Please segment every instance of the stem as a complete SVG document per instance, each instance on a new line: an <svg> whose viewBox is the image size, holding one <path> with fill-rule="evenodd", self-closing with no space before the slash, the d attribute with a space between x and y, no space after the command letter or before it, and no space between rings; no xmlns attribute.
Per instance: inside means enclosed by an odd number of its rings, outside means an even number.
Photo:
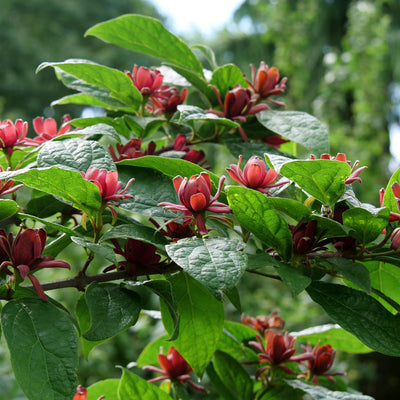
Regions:
<svg viewBox="0 0 400 400"><path fill-rule="evenodd" d="M263 276L269 278L277 280L282 280L280 276L271 274L264 273L259 271L255 270L248 269L247 272L254 274Z"/></svg>

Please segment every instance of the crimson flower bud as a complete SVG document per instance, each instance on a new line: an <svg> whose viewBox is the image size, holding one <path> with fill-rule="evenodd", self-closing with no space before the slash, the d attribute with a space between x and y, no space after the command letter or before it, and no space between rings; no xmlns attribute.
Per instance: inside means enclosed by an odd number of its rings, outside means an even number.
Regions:
<svg viewBox="0 0 400 400"><path fill-rule="evenodd" d="M130 78L137 89L144 95L152 96L155 91L160 89L164 78L158 70L151 70L147 68L143 67L139 67L135 65L133 69L132 73L125 71L125 74Z"/></svg>

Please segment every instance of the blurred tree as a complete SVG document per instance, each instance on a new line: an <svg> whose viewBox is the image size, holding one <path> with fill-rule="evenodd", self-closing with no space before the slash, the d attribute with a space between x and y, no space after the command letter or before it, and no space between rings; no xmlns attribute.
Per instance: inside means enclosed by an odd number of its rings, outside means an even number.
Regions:
<svg viewBox="0 0 400 400"><path fill-rule="evenodd" d="M0 18L0 47L3 55L0 59L0 105L1 119L12 118L22 118L29 121L37 116L53 116L53 110L48 107L52 101L66 94L64 86L57 82L52 69L44 70L35 76L35 70L40 63L46 61L63 61L67 58L85 58L112 67L123 69L131 69L134 63L147 64L149 59L126 50L107 45L93 37L84 38L85 31L97 23L128 13L136 13L151 16L162 20L161 16L150 2L143 0L98 0L94 2L86 2L78 0L55 0L51 1L41 0L2 0ZM56 111L61 114L73 111L73 107L64 107Z"/></svg>
<svg viewBox="0 0 400 400"><path fill-rule="evenodd" d="M235 27L222 33L213 46L224 62L234 62L248 71L249 60L255 64L261 60L280 69L281 75L289 78L285 101L288 109L302 110L311 113L326 123L331 134L331 153L346 152L350 160L360 159L361 164L369 166L369 170L365 170L360 199L377 204L379 188L386 185L389 175L388 166L390 158L389 146L388 117L393 116L390 89L394 82L400 82L399 53L394 50L399 46L400 28L400 3L395 0L280 0L245 0L235 14ZM238 34L231 34L238 29Z"/></svg>

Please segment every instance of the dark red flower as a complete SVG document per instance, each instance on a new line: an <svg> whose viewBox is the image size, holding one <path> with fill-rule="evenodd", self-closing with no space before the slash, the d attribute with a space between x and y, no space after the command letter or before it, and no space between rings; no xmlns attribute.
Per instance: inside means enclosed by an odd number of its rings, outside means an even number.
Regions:
<svg viewBox="0 0 400 400"><path fill-rule="evenodd" d="M252 81L247 81L259 99L267 99L272 103L279 106L284 106L284 103L269 99L270 96L281 94L285 92L286 86L287 78L284 78L279 82L280 77L279 70L274 67L269 68L264 62L261 62L259 67L256 72L254 65L251 65L252 73Z"/></svg>
<svg viewBox="0 0 400 400"><path fill-rule="evenodd" d="M166 221L162 228L152 217L148 220L154 225L155 225L158 231L169 239L170 242L175 242L183 238L193 237L195 234L189 220L182 224L180 224L174 221Z"/></svg>
<svg viewBox="0 0 400 400"><path fill-rule="evenodd" d="M198 391L205 392L205 388L192 382L190 375L193 371L193 370L187 362L178 352L174 347L170 347L167 357L163 354L161 348L161 354L157 355L161 369L150 365L142 367L143 369L152 371L161 374L159 377L149 380L149 382L155 382L163 380L174 382L187 383L194 389Z"/></svg>
<svg viewBox="0 0 400 400"><path fill-rule="evenodd" d="M391 211L390 214L389 221L392 222L400 220L400 190L400 186L398 182L394 182L391 187L393 193L397 208L399 212L399 213L396 213ZM380 203L382 207L383 205L383 198L385 193L385 189L382 188L380 191Z"/></svg>
<svg viewBox="0 0 400 400"><path fill-rule="evenodd" d="M133 138L123 145L118 143L116 145L118 156L116 153L112 145L109 146L109 151L113 160L115 161L119 161L127 159L133 159L141 157L147 155L153 155L156 147L156 144L152 141L149 143L144 151L141 150L142 141L138 139Z"/></svg>
<svg viewBox="0 0 400 400"><path fill-rule="evenodd" d="M18 271L22 279L29 278L38 294L43 300L47 300L46 296L40 284L37 279L32 273L36 270L43 268L66 268L70 269L70 265L66 262L61 260L54 260L54 258L48 255L42 255L46 242L46 232L42 229L26 229L22 232L22 227L14 239L12 232L8 236L4 230L0 230L0 246L9 259L1 263L0 269L4 268L9 275L13 274L7 269L11 267Z"/></svg>
<svg viewBox="0 0 400 400"><path fill-rule="evenodd" d="M345 184L351 184L357 181L361 183L362 181L360 177L359 176L362 171L366 168L368 168L366 166L356 169L359 163L358 159L353 165L351 169L351 175L347 178L345 180ZM326 153L321 155L320 159L331 160L333 160L345 162L350 166L351 166L351 162L346 159L346 155L343 153L339 153L335 156L331 156L331 155ZM310 159L314 160L316 158L312 155L311 155Z"/></svg>
<svg viewBox="0 0 400 400"><path fill-rule="evenodd" d="M321 240L317 235L317 220L311 220L305 223L302 219L296 226L289 225L289 229L291 230L293 243L293 253L296 255L305 255L309 253L317 251L327 249L323 246L329 241L325 240Z"/></svg>
<svg viewBox="0 0 400 400"><path fill-rule="evenodd" d="M187 139L185 135L181 134L175 138L175 139L173 147L175 151L179 151L187 153L181 158L187 161L189 161L196 164L202 165L205 157L205 155L203 151L198 151L191 148L190 147L187 143Z"/></svg>
<svg viewBox="0 0 400 400"><path fill-rule="evenodd" d="M239 160L237 165L231 164L229 168L226 169L231 177L231 178L245 186L252 189L257 190L268 195L269 193L267 189L283 185L283 184L288 183L287 181L274 184L278 178L279 174L275 170L271 169L267 170L265 163L259 156L252 156L247 162L242 172L240 167L242 156L239 156Z"/></svg>
<svg viewBox="0 0 400 400"><path fill-rule="evenodd" d="M32 146L37 145L29 139L25 139L28 131L28 123L21 120L22 119L17 119L14 124L11 120L0 121L0 147L7 151L8 155L11 156L13 151L13 147L18 146Z"/></svg>
<svg viewBox="0 0 400 400"><path fill-rule="evenodd" d="M281 135L277 134L273 135L270 135L264 138L263 139L262 141L268 145L277 149L279 149L282 144L290 142L290 140L283 139Z"/></svg>
<svg viewBox="0 0 400 400"><path fill-rule="evenodd" d="M177 111L177 107L183 103L187 97L188 89L184 88L181 92L175 87L165 85L160 88L150 99L151 105L148 109L154 114L163 114L172 115Z"/></svg>
<svg viewBox="0 0 400 400"><path fill-rule="evenodd" d="M161 269L165 264L164 262L160 262L161 257L156 253L157 249L154 245L130 238L128 238L125 243L124 249L123 251L117 239L110 239L114 246L114 252L124 257L124 260L119 262L117 266L113 265L105 269L104 272L106 272L115 269L128 271L133 277L140 275L154 273L161 273Z"/></svg>
<svg viewBox="0 0 400 400"><path fill-rule="evenodd" d="M225 177L221 177L216 195L211 198L211 181L209 175L205 172L203 172L199 175L195 175L188 179L177 176L173 179L173 183L181 204L176 204L168 202L164 202L157 204L160 206L173 211L184 211L185 217L189 218L194 217L200 234L204 235L208 233L205 225L204 214L207 210L214 213L228 213L232 211L228 206L220 202L216 201L220 194Z"/></svg>
<svg viewBox="0 0 400 400"><path fill-rule="evenodd" d="M33 125L34 129L37 134L37 137L33 138L32 141L39 145L56 137L64 134L70 131L71 127L70 123L71 119L69 115L63 115L62 121L60 129L57 128L57 123L54 118L50 118L36 117L33 121Z"/></svg>
<svg viewBox="0 0 400 400"><path fill-rule="evenodd" d="M222 111L212 110L206 110L209 112L233 120L237 120L241 122L246 122L246 116L253 115L269 107L265 104L255 104L256 100L253 98L250 90L237 85L234 89L228 91L223 102L217 89L213 87ZM241 125L238 129L244 141L249 141Z"/></svg>
<svg viewBox="0 0 400 400"><path fill-rule="evenodd" d="M264 335L266 330L273 329L283 329L285 324L284 320L280 317L276 311L271 314L267 316L247 317L243 315L241 317L241 322L246 325L258 331L262 335Z"/></svg>
<svg viewBox="0 0 400 400"><path fill-rule="evenodd" d="M158 70L153 70L143 67L138 67L136 64L133 69L132 73L125 71L125 74L130 77L135 87L144 95L150 96L160 89L164 78Z"/></svg>

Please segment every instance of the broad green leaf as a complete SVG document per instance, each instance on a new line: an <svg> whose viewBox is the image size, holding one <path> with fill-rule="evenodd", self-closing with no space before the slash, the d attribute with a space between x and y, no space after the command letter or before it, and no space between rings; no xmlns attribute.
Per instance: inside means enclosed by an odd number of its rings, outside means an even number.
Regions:
<svg viewBox="0 0 400 400"><path fill-rule="evenodd" d="M71 240L78 245L88 249L100 257L101 260L106 260L110 262L114 265L119 265L115 254L112 248L109 244L104 244L94 243L81 237L71 237Z"/></svg>
<svg viewBox="0 0 400 400"><path fill-rule="evenodd" d="M88 94L79 93L66 96L51 102L51 106L70 104L75 104L89 106L100 107L109 110L114 111L123 110L127 111L131 111L131 108L123 105L119 106L121 107L112 106Z"/></svg>
<svg viewBox="0 0 400 400"><path fill-rule="evenodd" d="M25 298L17 300L12 300L3 307L1 318L2 326L9 350L15 376L23 391L30 400L72 400L77 385L76 372L78 365L78 341L76 332L72 322L65 312L49 302L34 298Z"/></svg>
<svg viewBox="0 0 400 400"><path fill-rule="evenodd" d="M48 194L43 194L39 196L31 198L25 208L26 214L34 215L39 218L46 218L51 216L59 212L63 213L66 211L72 211L73 209L71 206L57 199L53 196Z"/></svg>
<svg viewBox="0 0 400 400"><path fill-rule="evenodd" d="M214 70L218 67L217 64L215 54L213 50L209 47L205 45L201 44L198 44L191 46L191 49L196 49L200 51L206 58L209 63L212 70Z"/></svg>
<svg viewBox="0 0 400 400"><path fill-rule="evenodd" d="M56 167L75 171L86 172L90 166L100 169L105 169L109 171L116 170L116 167L108 151L106 151L102 145L95 141L83 140L79 138L60 141L50 141L45 143L40 149L37 162L39 167Z"/></svg>
<svg viewBox="0 0 400 400"><path fill-rule="evenodd" d="M278 266L275 267L284 284L288 287L291 292L293 296L297 296L299 294L309 286L312 281L310 277L306 276L298 269L288 264L282 262L278 262Z"/></svg>
<svg viewBox="0 0 400 400"><path fill-rule="evenodd" d="M21 182L30 187L52 195L60 197L64 200L73 204L74 207L86 213L90 216L94 216L101 207L101 199L99 190L97 186L91 182L84 180L79 172L62 169L55 167L50 168L24 169L13 171L9 171L0 173L0 179L11 178L16 181Z"/></svg>
<svg viewBox="0 0 400 400"><path fill-rule="evenodd" d="M139 214L153 217L162 218L166 220L176 218L178 214L164 209L157 205L163 201L168 201L174 203L179 203L177 194L169 177L164 175L159 171L148 168L136 167L125 165L118 165L119 179L125 183L134 176L135 182L129 186L126 193L134 196L120 203L120 208Z"/></svg>
<svg viewBox="0 0 400 400"><path fill-rule="evenodd" d="M176 243L172 244L166 246L166 250L171 259L182 268L191 276L202 283L212 293L218 297L222 293L230 290L236 286L245 271L247 263L247 258L245 253L243 253L243 243L236 242L223 238L212 238L210 239L183 239Z"/></svg>
<svg viewBox="0 0 400 400"><path fill-rule="evenodd" d="M304 218L308 218L311 214L311 210L301 202L294 200L285 198L271 197L272 198L267 198L267 200L273 208L282 213L292 218L296 221L299 221Z"/></svg>
<svg viewBox="0 0 400 400"><path fill-rule="evenodd" d="M333 324L325 324L327 325L315 326L299 332L295 332L289 333L293 336L296 337L298 341L305 343L309 343L316 346L319 342L321 345L330 344L335 350L358 354L368 353L374 351L365 345L353 335L340 327L339 325Z"/></svg>
<svg viewBox="0 0 400 400"><path fill-rule="evenodd" d="M294 111L287 111L265 110L258 114L257 117L260 123L270 130L277 134L279 134L286 138L303 146L308 150L318 156L329 151L329 136L326 127L316 118L304 112Z"/></svg>
<svg viewBox="0 0 400 400"><path fill-rule="evenodd" d="M119 384L118 391L118 400L138 399L143 400L171 400L171 397L165 392L160 389L155 385L132 373L126 369L123 369L123 373Z"/></svg>
<svg viewBox="0 0 400 400"><path fill-rule="evenodd" d="M118 17L105 22L100 23L90 28L85 35L91 35L99 38L106 42L112 43L128 49L156 57L169 64L172 64L197 73L200 76L202 76L202 65L187 45L180 39L168 31L158 20L149 17L138 15L130 14Z"/></svg>
<svg viewBox="0 0 400 400"><path fill-rule="evenodd" d="M218 89L220 96L223 101L228 91L233 89L237 84L245 88L248 86L247 82L243 75L242 71L236 66L232 64L228 64L218 68L214 70L210 83Z"/></svg>
<svg viewBox="0 0 400 400"><path fill-rule="evenodd" d="M204 286L184 272L179 272L169 277L168 279L172 286L175 297L178 304L178 311L180 315L179 332L178 338L171 343L186 360L191 366L197 375L201 376L205 370L213 354L217 347L218 342L221 336L224 322L224 313L222 303L216 300ZM173 322L167 313L162 313L164 326L169 334L172 334L174 329Z"/></svg>
<svg viewBox="0 0 400 400"><path fill-rule="evenodd" d="M58 136L53 140L63 140L63 138L82 137L86 139L95 138L99 136L106 136L115 140L118 141L120 140L120 136L115 128L114 128L112 123L108 123L109 119L106 119L107 122L102 122L96 123L79 130L75 130L60 136ZM106 157L110 157L107 151L106 153ZM112 118L111 120L113 123L114 121ZM74 120L74 125L76 121Z"/></svg>
<svg viewBox="0 0 400 400"><path fill-rule="evenodd" d="M81 79L79 79L75 76L66 72L59 68L55 67L56 75L66 87L78 91L79 93L64 97L51 103L51 105L61 104L65 104L65 100L67 103L70 97L74 103L76 98L76 104L80 104L100 106L108 110L120 110L128 112L136 112L137 107L127 105L113 97L111 95L109 90L98 86L95 84L90 84ZM89 101L84 103L85 98Z"/></svg>
<svg viewBox="0 0 400 400"><path fill-rule="evenodd" d="M373 288L378 290L395 301L400 304L400 293L399 289L400 285L400 268L392 264L387 263L379 261L365 262L364 264L370 273L371 285Z"/></svg>
<svg viewBox="0 0 400 400"><path fill-rule="evenodd" d="M371 284L370 275L368 270L363 264L356 262L343 258L331 258L325 261L335 268L343 277L351 282L369 294L371 291Z"/></svg>
<svg viewBox="0 0 400 400"><path fill-rule="evenodd" d="M117 399L118 388L120 383L120 379L108 379L99 381L92 385L87 388L88 392L87 393L87 400L98 400L101 396L105 396L104 399L105 400L111 399L109 400Z"/></svg>
<svg viewBox="0 0 400 400"><path fill-rule="evenodd" d="M314 385L298 380L287 380L286 383L293 388L301 390L311 395L314 400L374 400L372 397L358 393L353 393L338 391L332 391L319 385ZM262 399L264 400L264 396Z"/></svg>
<svg viewBox="0 0 400 400"><path fill-rule="evenodd" d="M400 319L390 313L376 300L364 292L340 285L329 283L315 281L307 288L307 292L315 302L321 305L331 318L343 328L354 335L366 345L372 349L387 355L400 356Z"/></svg>
<svg viewBox="0 0 400 400"><path fill-rule="evenodd" d="M94 85L107 90L117 100L124 104L135 108L139 108L142 102L142 96L140 92L133 84L131 80L124 72L85 60L75 59L71 59L63 62L56 63L43 62L37 69L38 72L47 67L51 67L60 69L91 85Z"/></svg>
<svg viewBox="0 0 400 400"><path fill-rule="evenodd" d="M186 123L189 121L203 121L212 122L218 125L225 126L229 128L237 128L240 124L232 120L227 118L221 117L213 113L208 112L201 108L196 106L186 105L179 105L178 110L180 113L180 118L179 123Z"/></svg>
<svg viewBox="0 0 400 400"><path fill-rule="evenodd" d="M343 224L354 229L350 234L364 244L368 244L379 236L387 225L389 221L389 216L390 212L388 208L384 208L376 209L375 214L363 208L354 208L347 210L343 213Z"/></svg>
<svg viewBox="0 0 400 400"><path fill-rule="evenodd" d="M15 201L11 200L4 199L0 199L0 220L2 220L8 218L17 213L18 209L19 209L18 205Z"/></svg>
<svg viewBox="0 0 400 400"><path fill-rule="evenodd" d="M88 128L92 126L101 125L108 125L114 128L116 132L125 137L130 138L131 130L127 126L123 117L118 117L114 118L103 116L99 117L77 118L71 121L71 123L74 127L81 128ZM78 131L73 133L79 133L79 129Z"/></svg>
<svg viewBox="0 0 400 400"><path fill-rule="evenodd" d="M152 244L165 253L165 246L169 243L167 239L162 234L158 232L154 229L147 226L143 225L138 222L132 220L129 224L124 224L113 227L109 230L100 238L99 243L103 243L110 239L117 238L125 239L130 238L142 241L147 243Z"/></svg>
<svg viewBox="0 0 400 400"><path fill-rule="evenodd" d="M400 183L400 169L399 167L392 175L387 185L384 193L382 206L387 207L388 207L391 212L399 213L396 200L393 193L392 188L393 183L397 182Z"/></svg>
<svg viewBox="0 0 400 400"><path fill-rule="evenodd" d="M75 313L77 318L81 333L86 332L90 327L90 314L89 309L86 303L85 296L83 293L79 298L76 304L75 309ZM85 358L88 359L89 355L93 348L100 344L104 343L105 340L95 341L91 341L87 340L81 335L82 348Z"/></svg>
<svg viewBox="0 0 400 400"><path fill-rule="evenodd" d="M292 236L286 222L280 214L278 213L265 195L257 191L251 189L232 186L228 188L228 197L229 205L241 225L247 230L251 232L267 245L271 247L281 255L285 259L290 258L292 247Z"/></svg>
<svg viewBox="0 0 400 400"><path fill-rule="evenodd" d="M109 283L101 284L94 282L86 288L86 302L90 312L91 318L91 324L90 329L83 335L87 340L96 341L107 339L135 324L139 316L141 308L141 300L138 294L130 290L125 289L114 283Z"/></svg>
<svg viewBox="0 0 400 400"><path fill-rule="evenodd" d="M152 134L158 130L165 122L166 120L152 117L143 117L128 115L124 116L124 120L126 124L135 135L142 139Z"/></svg>
<svg viewBox="0 0 400 400"><path fill-rule="evenodd" d="M302 189L325 205L333 206L341 198L345 191L345 179L350 176L351 170L350 166L346 162L331 160L308 160L304 161L291 161L281 166L280 173L298 184Z"/></svg>
<svg viewBox="0 0 400 400"><path fill-rule="evenodd" d="M213 360L213 366L220 379L231 394L231 400L249 400L253 399L253 382L244 368L233 358L229 354L217 350L214 355Z"/></svg>

